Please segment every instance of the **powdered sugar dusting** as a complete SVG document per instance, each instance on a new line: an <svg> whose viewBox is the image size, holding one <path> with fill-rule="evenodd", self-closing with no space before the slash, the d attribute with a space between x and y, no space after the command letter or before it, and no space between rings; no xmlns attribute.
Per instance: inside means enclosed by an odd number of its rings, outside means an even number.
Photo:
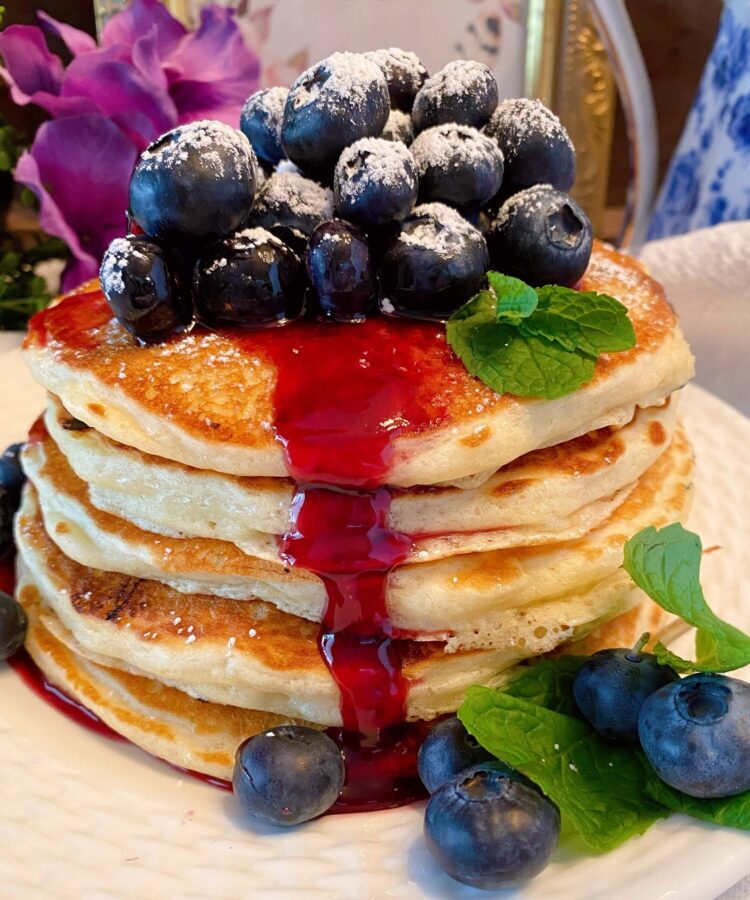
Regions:
<svg viewBox="0 0 750 900"><path fill-rule="evenodd" d="M333 217L333 194L331 190L320 185L316 182L303 176L297 172L287 171L277 171L264 183L256 201L256 207L270 211L283 206L289 207L298 215L318 218L322 220Z"/></svg>
<svg viewBox="0 0 750 900"><path fill-rule="evenodd" d="M429 128L420 133L414 141L411 148L420 176L424 175L429 168L438 168L447 172L464 167L474 169L489 162L500 168L503 162L502 152L496 142L475 129L468 126L453 124L444 124Z"/></svg>
<svg viewBox="0 0 750 900"><path fill-rule="evenodd" d="M407 91L413 94L417 92L428 77L426 69L416 54L410 51L405 51L399 48L392 47L387 49L380 49L366 52L364 56L374 62L383 73L390 88L393 83L392 99L397 99L399 94Z"/></svg>
<svg viewBox="0 0 750 900"><path fill-rule="evenodd" d="M392 109L381 134L382 140L398 141L408 145L412 143L414 136L413 124L410 113L396 109Z"/></svg>
<svg viewBox="0 0 750 900"><path fill-rule="evenodd" d="M373 82L381 82L384 88L387 88L385 77L378 66L374 62L363 55L349 52L337 52L303 72L295 81L290 90L288 101L296 110L315 102L333 107L348 107L367 103L368 91Z"/></svg>
<svg viewBox="0 0 750 900"><path fill-rule="evenodd" d="M487 133L493 136L500 132L502 136L502 145L507 157L512 160L518 153L526 136L532 133L550 145L555 142L562 141L567 142L572 149L572 144L565 129L557 116L538 99L519 98L506 100L500 103L487 126Z"/></svg>
<svg viewBox="0 0 750 900"><path fill-rule="evenodd" d="M334 190L336 196L341 196L351 201L356 201L374 185L390 188L394 188L408 179L412 180L416 188L416 171L415 162L410 151L403 143L390 141L380 138L362 138L343 150L335 169Z"/></svg>
<svg viewBox="0 0 750 900"><path fill-rule="evenodd" d="M140 251L132 241L125 237L113 239L104 255L100 271L100 278L102 289L107 296L124 293L125 289L123 274L132 260L142 261L147 266L148 260L146 255Z"/></svg>
<svg viewBox="0 0 750 900"><path fill-rule="evenodd" d="M439 253L446 253L454 247L457 238L484 243L482 235L456 210L444 204L435 202L422 204L414 209L410 217L409 228L401 231L398 240L403 243L429 249Z"/></svg>
<svg viewBox="0 0 750 900"><path fill-rule="evenodd" d="M495 80L489 68L484 64L474 60L455 60L450 62L425 82L420 92L425 97L440 103L449 98L457 98L463 95L477 90L478 86Z"/></svg>
<svg viewBox="0 0 750 900"><path fill-rule="evenodd" d="M218 178L245 179L249 168L256 172L257 164L253 150L245 134L217 120L200 120L179 127L163 135L142 154L139 165L146 171L157 168L171 170L178 169L190 160L191 153L196 153L201 157L204 167Z"/></svg>
<svg viewBox="0 0 750 900"><path fill-rule="evenodd" d="M501 227L514 215L520 210L530 213L542 210L546 205L549 191L555 190L550 184L539 184L518 192L505 201L498 214L493 224L493 228Z"/></svg>

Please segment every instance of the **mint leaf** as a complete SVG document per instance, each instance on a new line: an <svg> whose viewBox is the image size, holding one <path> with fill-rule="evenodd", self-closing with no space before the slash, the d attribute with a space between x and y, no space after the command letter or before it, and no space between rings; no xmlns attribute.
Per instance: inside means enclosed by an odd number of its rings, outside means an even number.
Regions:
<svg viewBox="0 0 750 900"><path fill-rule="evenodd" d="M489 751L530 778L557 804L566 823L573 827L592 850L602 852L613 849L633 835L644 833L655 821L665 815L665 807L645 794L645 789L653 774L642 752L635 745L609 742L602 738L581 719L548 710L506 693L481 686L472 686L457 714L468 731Z"/></svg>
<svg viewBox="0 0 750 900"><path fill-rule="evenodd" d="M483 291L455 313L447 323L447 340L471 374L475 375L499 393L512 393L517 395L553 399L569 394L593 378L595 363L591 358L567 351L545 338L522 335L518 329L509 324L496 322L496 299L490 291Z"/></svg>
<svg viewBox="0 0 750 900"><path fill-rule="evenodd" d="M496 318L498 322L506 322L510 324L516 324L533 313L538 304L537 292L531 287L519 279L494 272L488 272L488 280L496 298Z"/></svg>
<svg viewBox="0 0 750 900"><path fill-rule="evenodd" d="M521 668L520 673L509 685L502 688L506 694L552 711L574 716L579 715L577 706L572 691L574 678L586 657L572 656L564 656L557 659L542 659Z"/></svg>
<svg viewBox="0 0 750 900"><path fill-rule="evenodd" d="M709 799L694 798L680 792L661 781L655 774L646 787L647 795L657 802L673 811L718 824L750 831L750 791L732 797Z"/></svg>
<svg viewBox="0 0 750 900"><path fill-rule="evenodd" d="M697 661L693 662L676 656L659 643L654 651L660 660L682 671L727 672L750 664L750 637L715 615L707 604L700 585L701 542L699 536L684 529L681 524L675 523L659 530L651 526L642 530L629 540L625 546L623 566L636 584L653 600L666 610L677 615L697 629L696 640Z"/></svg>
<svg viewBox="0 0 750 900"><path fill-rule="evenodd" d="M557 343L568 351L578 350L595 357L602 353L628 350L635 346L636 340L633 325L628 316L626 307L611 296L594 292L581 292L554 285L547 285L537 289L538 305L534 313L519 324L523 334L542 336Z"/></svg>

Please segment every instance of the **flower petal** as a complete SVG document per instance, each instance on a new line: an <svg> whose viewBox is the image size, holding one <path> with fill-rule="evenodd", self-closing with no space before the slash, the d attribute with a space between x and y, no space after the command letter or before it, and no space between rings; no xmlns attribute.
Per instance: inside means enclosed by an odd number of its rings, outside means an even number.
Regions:
<svg viewBox="0 0 750 900"><path fill-rule="evenodd" d="M42 93L54 96L60 93L63 75L63 67L61 59L51 52L47 46L42 32L37 26L21 25L11 25L0 32L0 55L4 60L6 68L0 71L10 87L13 100L21 106L33 101L33 95Z"/></svg>
<svg viewBox="0 0 750 900"><path fill-rule="evenodd" d="M37 20L40 20L45 31L54 35L62 41L73 56L96 50L97 46L95 39L87 33L57 20L41 9L36 11Z"/></svg>
<svg viewBox="0 0 750 900"><path fill-rule="evenodd" d="M30 150L23 154L16 167L15 178L34 192L40 203L40 224L45 231L59 237L69 245L73 257L64 277L65 290L84 278L95 275L103 251L113 238L124 233L129 179L137 157L137 148L123 134L114 123L101 116L90 115L64 118L47 122L40 127Z"/></svg>
<svg viewBox="0 0 750 900"><path fill-rule="evenodd" d="M248 95L257 89L260 70L260 59L246 44L232 10L209 5L201 10L201 23L197 30L187 35L166 61L166 70L170 85L170 92L175 102L181 123L204 117L216 118L237 126L241 107Z"/></svg>
<svg viewBox="0 0 750 900"><path fill-rule="evenodd" d="M101 43L104 48L117 43L123 43L131 47L143 35L155 26L157 33L156 45L158 57L165 60L188 31L176 18L174 18L158 0L134 0L129 7L113 16L105 25L102 34Z"/></svg>
<svg viewBox="0 0 750 900"><path fill-rule="evenodd" d="M175 105L168 93L147 79L136 67L122 58L124 45L113 45L108 48L76 57L67 68L62 87L63 96L83 97L93 102L101 113L109 116L137 111L146 116L153 123L154 137L168 130L176 124L177 116Z"/></svg>

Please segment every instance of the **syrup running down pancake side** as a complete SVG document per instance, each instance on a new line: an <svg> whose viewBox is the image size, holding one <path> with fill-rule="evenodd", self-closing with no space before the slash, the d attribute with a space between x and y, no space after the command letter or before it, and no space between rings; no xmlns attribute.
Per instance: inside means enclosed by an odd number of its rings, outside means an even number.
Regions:
<svg viewBox="0 0 750 900"><path fill-rule="evenodd" d="M280 541L279 553L284 562L311 570L323 580L327 593L327 605L319 633L320 652L340 691L343 728L330 731L347 757L347 782L336 811L385 808L409 802L424 793L416 773L416 755L426 727L405 723L408 683L402 672L402 642L395 637L385 601L387 575L410 555L412 539L387 527L391 493L386 485L393 460L393 439L406 432L415 434L447 418L439 399L439 374L452 354L441 327L428 323L378 318L353 326L304 321L262 331L229 331L234 344L251 357L264 357L275 363L274 426L277 440L284 446L287 467L297 484L289 529ZM100 291L88 291L68 298L33 319L29 330L41 345L53 340L87 349L97 343L97 332L109 319L109 310Z"/></svg>

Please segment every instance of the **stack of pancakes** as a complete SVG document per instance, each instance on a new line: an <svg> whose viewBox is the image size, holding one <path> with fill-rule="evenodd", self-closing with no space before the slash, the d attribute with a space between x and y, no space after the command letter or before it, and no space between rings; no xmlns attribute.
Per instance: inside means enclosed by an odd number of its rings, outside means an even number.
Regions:
<svg viewBox="0 0 750 900"><path fill-rule="evenodd" d="M238 348L228 335L200 330L153 347L137 347L114 320L80 318L94 288L90 285L66 300L76 327L31 328L24 355L36 379L49 391L49 404L22 457L29 481L17 522L18 596L31 618L27 647L43 674L135 743L176 764L215 776L230 778L235 748L248 735L282 721L304 721L320 727L341 725L339 691L318 650L318 632L327 597L322 580L279 559L279 539L290 527L294 490L275 431L273 393L277 377L272 360ZM689 508L693 465L690 445L678 420L676 391L692 376L692 357L660 287L629 258L598 245L580 289L607 292L626 304L637 333L634 350L600 357L593 382L554 402L496 395L451 359L428 390L444 391L447 414L416 434L405 427L394 444L389 527L412 537L411 557L387 577L388 613L404 645L408 719L429 719L457 708L469 684L502 685L521 661L564 647L627 646L646 628L657 635L668 625L665 615L641 594L621 568L623 543L641 528L684 519Z"/></svg>

